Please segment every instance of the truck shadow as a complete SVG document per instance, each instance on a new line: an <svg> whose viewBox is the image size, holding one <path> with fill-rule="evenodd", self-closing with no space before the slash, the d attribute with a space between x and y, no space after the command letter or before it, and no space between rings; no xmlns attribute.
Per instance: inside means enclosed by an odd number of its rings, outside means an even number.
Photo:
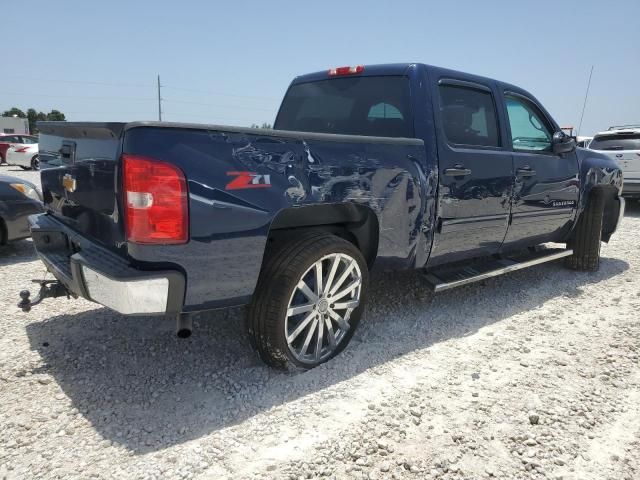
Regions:
<svg viewBox="0 0 640 480"><path fill-rule="evenodd" d="M529 311L556 297L580 298L584 286L604 281L628 269L627 262L603 257L600 271L592 274L566 271L558 264L547 264L436 295L430 294L420 272L406 272L374 276L369 306L352 344L336 359L307 373L283 373L264 366L250 348L244 329L241 309L217 312L195 321L193 337L185 341L175 338L173 319L153 317L125 318L103 308L72 315L62 315L27 325L27 332L31 345L42 357L44 365L32 373L47 373L53 376L70 401L103 437L138 454L156 451L206 435L242 422L259 413L329 387L415 350L424 349L443 341L472 334L484 326L503 321L521 312Z"/></svg>
<svg viewBox="0 0 640 480"><path fill-rule="evenodd" d="M37 260L37 256L31 239L27 239L25 240L21 240L9 243L5 245L0 245L0 267L19 263L30 262ZM44 272L44 265L42 269Z"/></svg>

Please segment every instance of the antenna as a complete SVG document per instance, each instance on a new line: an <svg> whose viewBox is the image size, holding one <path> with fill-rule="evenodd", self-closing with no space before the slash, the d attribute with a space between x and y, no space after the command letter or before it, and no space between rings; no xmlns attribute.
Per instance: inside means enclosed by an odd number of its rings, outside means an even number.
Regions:
<svg viewBox="0 0 640 480"><path fill-rule="evenodd" d="M162 99L161 98L161 89L160 76L158 73L157 80L157 87L158 107L158 119L161 123L162 119L162 108L161 103Z"/></svg>
<svg viewBox="0 0 640 480"><path fill-rule="evenodd" d="M588 97L592 75L594 68L594 66L592 65L588 81L588 83L584 100L581 116L576 136L578 136L580 132L582 124Z"/></svg>

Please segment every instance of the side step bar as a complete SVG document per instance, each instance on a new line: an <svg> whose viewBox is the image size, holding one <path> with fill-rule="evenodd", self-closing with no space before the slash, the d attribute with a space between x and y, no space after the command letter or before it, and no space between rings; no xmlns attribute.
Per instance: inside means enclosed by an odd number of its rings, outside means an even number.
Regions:
<svg viewBox="0 0 640 480"><path fill-rule="evenodd" d="M478 281L555 260L572 255L574 250L557 248L545 248L538 250L530 251L524 255L516 255L500 258L483 259L457 266L448 266L434 269L425 274L426 278L434 292L439 292Z"/></svg>

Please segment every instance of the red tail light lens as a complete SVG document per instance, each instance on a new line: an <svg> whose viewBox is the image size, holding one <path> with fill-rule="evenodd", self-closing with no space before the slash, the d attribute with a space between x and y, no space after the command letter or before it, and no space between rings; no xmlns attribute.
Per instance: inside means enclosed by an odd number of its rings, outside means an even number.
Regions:
<svg viewBox="0 0 640 480"><path fill-rule="evenodd" d="M356 66L348 66L332 68L329 72L329 76L337 76L357 74L364 71L364 65L358 65Z"/></svg>
<svg viewBox="0 0 640 480"><path fill-rule="evenodd" d="M188 242L188 194L185 176L179 168L172 164L140 156L122 154L124 202L126 225L126 233L128 241L143 244L181 244Z"/></svg>
<svg viewBox="0 0 640 480"><path fill-rule="evenodd" d="M15 150L17 152L23 153L28 151L30 148L29 146L25 146Z"/></svg>

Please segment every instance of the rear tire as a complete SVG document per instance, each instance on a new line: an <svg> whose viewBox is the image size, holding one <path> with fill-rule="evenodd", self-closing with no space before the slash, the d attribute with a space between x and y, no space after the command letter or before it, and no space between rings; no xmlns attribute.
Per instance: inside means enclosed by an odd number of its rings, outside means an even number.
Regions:
<svg viewBox="0 0 640 480"><path fill-rule="evenodd" d="M573 255L566 258L565 265L571 269L585 271L595 271L599 270L601 240L605 201L605 197L604 192L596 190L590 194L587 206L578 220L572 239L568 242L567 247L573 249Z"/></svg>
<svg viewBox="0 0 640 480"><path fill-rule="evenodd" d="M40 164L38 155L35 155L31 160L31 170L37 171L40 167Z"/></svg>
<svg viewBox="0 0 640 480"><path fill-rule="evenodd" d="M307 370L327 361L341 352L350 341L358 324L364 308L368 287L368 273L367 264L360 250L350 242L329 233L306 233L295 238L271 252L264 263L253 298L248 311L247 324L251 342L264 362L273 367L284 369Z"/></svg>

